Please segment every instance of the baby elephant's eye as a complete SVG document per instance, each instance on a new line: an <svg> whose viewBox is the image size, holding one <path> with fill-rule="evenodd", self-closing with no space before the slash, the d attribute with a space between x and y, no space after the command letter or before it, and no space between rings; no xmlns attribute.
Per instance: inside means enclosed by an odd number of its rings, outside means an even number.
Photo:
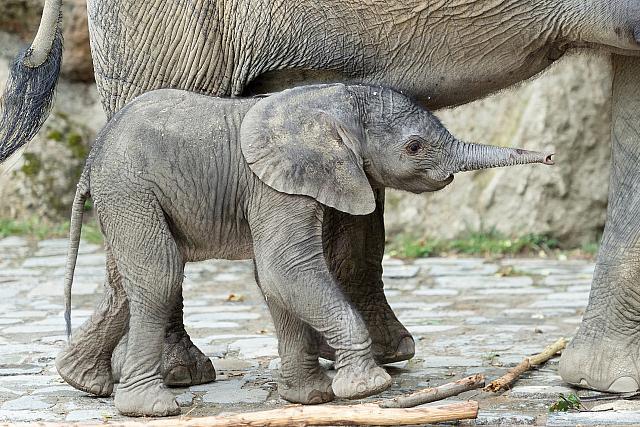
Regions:
<svg viewBox="0 0 640 427"><path fill-rule="evenodd" d="M409 153L410 154L415 154L419 152L422 148L422 143L418 141L413 141L408 145L406 149Z"/></svg>

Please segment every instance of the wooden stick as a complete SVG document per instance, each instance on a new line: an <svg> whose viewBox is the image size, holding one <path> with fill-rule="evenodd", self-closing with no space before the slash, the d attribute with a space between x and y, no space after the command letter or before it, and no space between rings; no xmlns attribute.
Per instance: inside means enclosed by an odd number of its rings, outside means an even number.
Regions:
<svg viewBox="0 0 640 427"><path fill-rule="evenodd" d="M532 366L543 364L551 358L557 353L566 347L567 342L564 338L560 338L558 341L548 346L539 354L526 358L519 364L501 377L493 381L482 390L487 391L497 392L508 389L512 383L516 381L523 373L531 369Z"/></svg>
<svg viewBox="0 0 640 427"><path fill-rule="evenodd" d="M191 418L173 418L162 420L151 420L147 418L140 421L110 421L110 425L125 427L140 427L144 426L163 427L175 426L182 427L237 427L256 426L279 427L315 425L319 426L336 425L379 425L390 426L424 424L477 418L478 402L474 401L469 401L436 407L401 409L382 409L376 404L345 405L291 406L271 410L236 414L225 414L211 417ZM62 427L63 423L42 423L41 426ZM66 427L80 424L63 424Z"/></svg>
<svg viewBox="0 0 640 427"><path fill-rule="evenodd" d="M464 392L484 387L485 383L485 377L479 373L475 375L468 377L449 383L437 387L424 389L407 395L404 395L382 401L379 405L382 408L409 408L428 403L440 400L457 395Z"/></svg>

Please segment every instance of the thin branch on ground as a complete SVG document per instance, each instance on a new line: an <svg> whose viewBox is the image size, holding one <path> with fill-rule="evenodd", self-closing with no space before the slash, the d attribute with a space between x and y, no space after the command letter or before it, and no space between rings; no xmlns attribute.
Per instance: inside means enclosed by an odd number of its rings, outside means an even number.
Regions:
<svg viewBox="0 0 640 427"><path fill-rule="evenodd" d="M541 353L534 356L525 358L520 364L510 370L503 376L493 381L482 390L496 392L509 389L512 383L516 381L521 375L529 370L534 366L543 364L566 347L567 342L565 338L560 338L559 340L545 348Z"/></svg>
<svg viewBox="0 0 640 427"><path fill-rule="evenodd" d="M407 395L404 395L382 401L379 405L382 408L409 408L455 396L464 392L484 387L485 383L485 377L480 374L478 374L436 387L424 389Z"/></svg>

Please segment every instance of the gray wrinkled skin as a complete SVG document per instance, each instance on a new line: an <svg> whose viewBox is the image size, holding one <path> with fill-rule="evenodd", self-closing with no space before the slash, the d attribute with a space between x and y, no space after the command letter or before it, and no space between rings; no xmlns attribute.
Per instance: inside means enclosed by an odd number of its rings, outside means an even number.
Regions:
<svg viewBox="0 0 640 427"><path fill-rule="evenodd" d="M112 115L139 94L154 89L172 87L222 96L272 92L298 84L333 81L379 84L400 90L433 109L465 103L533 77L572 48L591 48L637 57L640 52L640 2L633 0L413 0L392 2L343 0L283 0L196 0L187 2L175 0L88 0L90 34L97 85L107 114ZM372 337L377 360L384 362L408 359L414 354L413 340L394 315L384 297L380 263L384 244L383 197L378 193L375 213L355 219L335 213L326 217L349 238L330 238L333 270L342 279L343 290L361 311ZM603 244L585 324L571 346L585 358L611 360L607 348L618 348L634 361L640 352L640 332L624 323L640 310L637 297L640 266ZM191 342L183 327L180 305L166 339L176 350L164 358L166 384L195 384L213 379L211 364ZM637 225L639 212L631 194L633 189L633 146L639 142L636 127L618 125L612 136L628 141L628 146L614 143L613 154L622 178L611 181L609 220ZM624 384L640 384L640 375L620 371L615 363L584 363L562 373L566 381L605 390L619 378L634 376ZM613 121L621 124L637 121L638 109L634 99L620 94L633 93L638 78L629 77L624 89L615 92ZM619 242L619 247L635 249L640 227L607 225L604 241ZM43 102L28 102L22 103L42 106L34 111L10 110L10 117L18 121L44 114ZM637 60L616 61L619 75L634 75ZM57 22L44 19L42 34L52 34ZM31 135L34 126L16 126L17 132ZM320 354L332 358L332 350L323 343ZM12 148L25 142L16 136L8 141ZM609 336L612 346L601 345L600 336ZM351 267L340 261L349 255L354 261ZM36 79L25 74L22 80Z"/></svg>
<svg viewBox="0 0 640 427"><path fill-rule="evenodd" d="M640 112L640 59L614 56L614 91L612 139L613 143L613 165L610 179L609 202L606 225L600 249L588 306L577 334L563 354L560 363L560 372L565 381L578 386L617 393L634 392L640 388L640 337L638 333L640 322L640 226L637 214L640 210Z"/></svg>
<svg viewBox="0 0 640 427"><path fill-rule="evenodd" d="M180 305L184 263L212 258L254 259L257 281L271 312L277 332L282 363L279 393L290 402L323 403L337 397L355 399L379 393L391 385L391 378L374 360L371 337L361 311L343 293L331 268L331 252L339 249L338 230L332 230L324 215L368 215L377 208L374 193L390 187L421 193L438 190L451 183L453 173L464 170L548 161L546 154L489 146L467 145L455 139L432 114L390 89L335 84L295 88L264 99L221 99L177 90L160 90L143 95L121 110L100 134L84 170L74 204L66 289L68 311L84 201L91 194L108 250L107 263L107 296L94 315L82 326L56 362L60 373L73 387L104 396L114 389L108 362L117 343L129 324L115 405L122 414L136 416L162 416L179 414L179 407L163 383L162 360L166 328ZM337 373L331 381L318 365L322 337L334 350Z"/></svg>

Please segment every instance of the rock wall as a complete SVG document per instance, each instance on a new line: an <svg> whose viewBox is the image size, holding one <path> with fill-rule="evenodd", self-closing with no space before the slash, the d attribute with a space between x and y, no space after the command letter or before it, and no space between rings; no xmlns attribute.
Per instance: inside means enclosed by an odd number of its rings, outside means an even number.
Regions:
<svg viewBox="0 0 640 427"><path fill-rule="evenodd" d="M468 230L496 230L509 234L520 235L531 232L551 234L567 246L596 241L604 225L608 183L611 71L609 57L580 54L565 58L540 77L517 88L468 105L438 113L445 124L460 138L484 143L556 151L556 167L537 165L459 174L453 184L439 193L417 195L388 191L386 217L388 234L407 233L416 237L449 238ZM77 178L94 135L105 120L94 87L86 82L92 80L84 0L65 1L65 38L64 77L59 84L54 112L36 139L0 167L0 218L36 217L58 222L67 218ZM43 0L2 0L0 6L0 37L0 90L4 87L9 63L21 45L36 32Z"/></svg>

